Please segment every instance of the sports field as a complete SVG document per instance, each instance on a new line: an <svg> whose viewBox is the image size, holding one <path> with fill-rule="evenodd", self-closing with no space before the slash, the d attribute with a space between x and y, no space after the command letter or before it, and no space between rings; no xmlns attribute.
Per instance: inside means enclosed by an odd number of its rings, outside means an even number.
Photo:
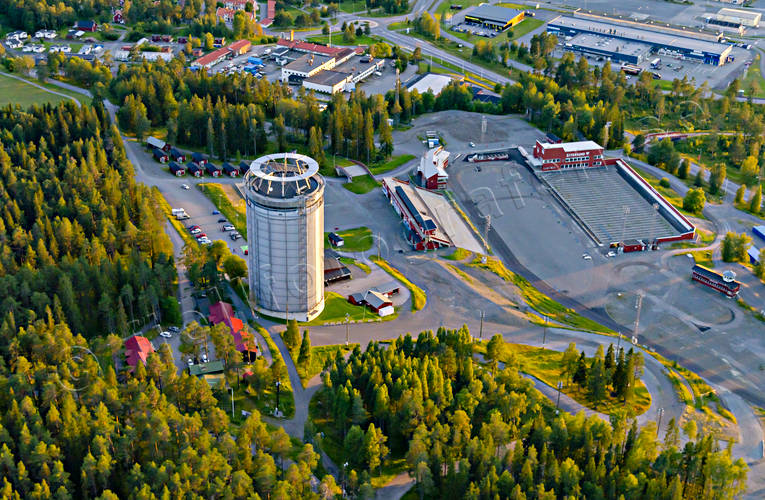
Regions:
<svg viewBox="0 0 765 500"><path fill-rule="evenodd" d="M25 108L33 104L39 104L48 103L57 104L70 98L55 94L45 89L42 89L28 82L18 80L4 74L0 74L0 106L5 106L8 104L18 104Z"/></svg>

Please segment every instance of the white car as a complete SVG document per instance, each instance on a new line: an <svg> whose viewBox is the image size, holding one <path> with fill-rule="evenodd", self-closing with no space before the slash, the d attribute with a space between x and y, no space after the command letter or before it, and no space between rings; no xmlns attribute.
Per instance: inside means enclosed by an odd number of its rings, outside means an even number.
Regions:
<svg viewBox="0 0 765 500"><path fill-rule="evenodd" d="M231 224L225 224L222 229L224 231L231 231L235 230L235 227Z"/></svg>
<svg viewBox="0 0 765 500"><path fill-rule="evenodd" d="M182 184L182 189L187 190L191 189L189 188L191 187L187 184Z"/></svg>
<svg viewBox="0 0 765 500"><path fill-rule="evenodd" d="M207 363L208 361L207 355L203 353L202 355L201 353L201 359L202 363Z"/></svg>
<svg viewBox="0 0 765 500"><path fill-rule="evenodd" d="M475 147L475 143L474 142L470 142L469 145L472 149L473 148Z"/></svg>
<svg viewBox="0 0 765 500"><path fill-rule="evenodd" d="M187 362L189 367L194 365L193 359L192 358L188 358Z"/></svg>
<svg viewBox="0 0 765 500"><path fill-rule="evenodd" d="M199 228L195 228L190 231L191 234L193 235L201 233L203 231Z"/></svg>
<svg viewBox="0 0 765 500"><path fill-rule="evenodd" d="M171 338L172 336L172 334L168 331L163 331L159 333L160 336L164 338Z"/></svg>
<svg viewBox="0 0 765 500"><path fill-rule="evenodd" d="M617 254L613 251L609 251L607 255L609 257L615 257L616 255Z"/></svg>
<svg viewBox="0 0 765 500"><path fill-rule="evenodd" d="M582 258L585 260L592 260L592 257L587 253L586 253L582 255Z"/></svg>

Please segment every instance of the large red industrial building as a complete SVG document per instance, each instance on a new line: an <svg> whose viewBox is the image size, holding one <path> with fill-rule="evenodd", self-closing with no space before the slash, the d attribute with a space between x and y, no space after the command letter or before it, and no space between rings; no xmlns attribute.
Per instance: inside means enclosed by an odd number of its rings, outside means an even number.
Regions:
<svg viewBox="0 0 765 500"><path fill-rule="evenodd" d="M604 165L603 147L593 141L585 141L562 143L543 143L537 140L533 150L533 158L544 171L577 168L599 167Z"/></svg>

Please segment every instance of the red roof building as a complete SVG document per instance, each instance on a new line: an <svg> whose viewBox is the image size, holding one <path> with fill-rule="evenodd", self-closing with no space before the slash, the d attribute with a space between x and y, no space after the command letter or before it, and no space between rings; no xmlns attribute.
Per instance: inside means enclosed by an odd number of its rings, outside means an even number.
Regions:
<svg viewBox="0 0 765 500"><path fill-rule="evenodd" d="M244 330L244 325L241 319L235 317L231 304L222 301L211 305L209 309L209 320L212 325L216 325L222 323L229 327L230 333L234 337L234 341L237 351L243 353L247 352L257 354L257 349L252 341L251 335Z"/></svg>
<svg viewBox="0 0 765 500"><path fill-rule="evenodd" d="M145 365L149 355L154 352L154 348L147 338L139 335L133 335L125 341L125 354L128 365L133 369L137 364L139 360Z"/></svg>
<svg viewBox="0 0 765 500"><path fill-rule="evenodd" d="M275 0L267 0L267 8L266 17L260 20L261 26L266 27L270 26L272 24L275 17Z"/></svg>
<svg viewBox="0 0 765 500"><path fill-rule="evenodd" d="M229 51L237 55L242 55L248 52L251 48L252 44L249 40L243 39L244 40L239 40L231 44L227 47Z"/></svg>
<svg viewBox="0 0 765 500"><path fill-rule="evenodd" d="M363 53L364 49L359 47L355 48L339 47L332 47L325 45L308 42L300 40L288 40L281 37L277 42L278 46L286 47L299 52L309 53L328 56L335 58L335 64L338 65L346 61L355 54Z"/></svg>
<svg viewBox="0 0 765 500"><path fill-rule="evenodd" d="M554 170L576 168L585 168L602 166L605 164L603 154L604 148L593 141L585 141L562 143L543 143L537 140L533 150L534 163L538 163L542 170Z"/></svg>
<svg viewBox="0 0 765 500"><path fill-rule="evenodd" d="M255 21L255 11L247 12L243 10L224 7L219 7L216 11L216 17L223 20L225 22L233 22L235 16L237 12L243 12L245 16L249 18L251 21Z"/></svg>

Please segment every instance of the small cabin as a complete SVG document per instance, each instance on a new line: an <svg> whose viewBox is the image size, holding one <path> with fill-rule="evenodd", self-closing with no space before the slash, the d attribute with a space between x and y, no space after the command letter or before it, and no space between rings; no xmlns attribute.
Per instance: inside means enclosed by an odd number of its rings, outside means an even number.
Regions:
<svg viewBox="0 0 765 500"><path fill-rule="evenodd" d="M191 161L201 166L205 165L208 161L208 157L202 153L194 152L191 156Z"/></svg>
<svg viewBox="0 0 765 500"><path fill-rule="evenodd" d="M207 162L204 166L208 174L212 176L213 177L220 177L222 172L220 168L216 165L212 163Z"/></svg>
<svg viewBox="0 0 765 500"><path fill-rule="evenodd" d="M168 160L168 155L162 150L156 147L153 151L153 155L156 160L161 163L166 163Z"/></svg>
<svg viewBox="0 0 765 500"><path fill-rule="evenodd" d="M186 161L186 155L173 146L169 151L169 155L172 160L181 163Z"/></svg>
<svg viewBox="0 0 765 500"><path fill-rule="evenodd" d="M146 142L149 147L162 150L163 151L168 151L170 147L166 142L160 139L153 137L149 137Z"/></svg>
<svg viewBox="0 0 765 500"><path fill-rule="evenodd" d="M203 173L203 169L197 164L193 162L187 162L186 167L188 172L195 177L202 177Z"/></svg>
<svg viewBox="0 0 765 500"><path fill-rule="evenodd" d="M227 162L223 162L222 167L223 171L230 177L235 178L233 177L238 177L242 174L239 168Z"/></svg>
<svg viewBox="0 0 765 500"><path fill-rule="evenodd" d="M169 169L172 174L179 177L184 176L186 172L186 170L184 166L174 161L170 161L169 165Z"/></svg>

